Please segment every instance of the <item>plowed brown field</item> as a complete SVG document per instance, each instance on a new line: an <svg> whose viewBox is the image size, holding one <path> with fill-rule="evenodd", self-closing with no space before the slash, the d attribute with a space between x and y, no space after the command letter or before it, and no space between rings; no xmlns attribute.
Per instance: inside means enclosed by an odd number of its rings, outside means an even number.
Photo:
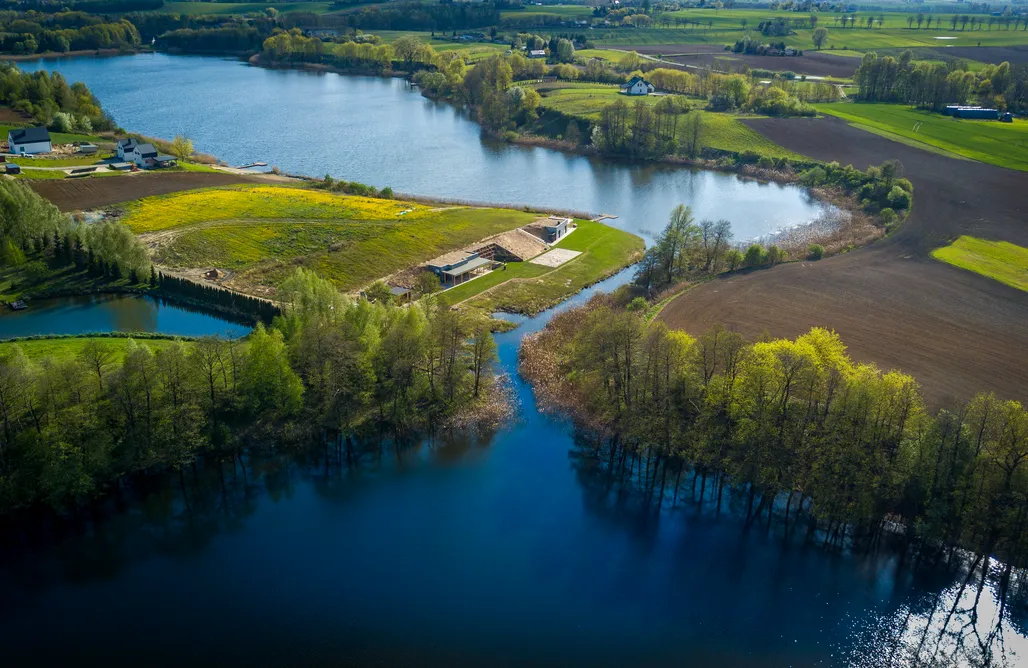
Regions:
<svg viewBox="0 0 1028 668"><path fill-rule="evenodd" d="M199 172L172 172L123 175L97 178L49 180L29 180L29 184L38 193L52 202L62 211L77 211L99 208L154 195L158 195L197 188L244 183L264 182L258 177L251 177L227 173Z"/></svg>
<svg viewBox="0 0 1028 668"><path fill-rule="evenodd" d="M687 292L666 307L660 317L670 325L698 334L717 322L753 338L766 331L775 336L795 336L817 325L837 330L855 358L911 373L921 382L927 401L934 407L951 406L981 390L992 391L1002 397L1028 401L1028 294L987 278L930 259L930 250L963 233L1028 246L1028 180L1023 173L970 161L947 158L859 130L836 118L818 119L758 119L745 122L775 142L801 154L863 168L896 157L915 186L914 211L899 232L869 247L817 262L800 262L714 281Z"/></svg>

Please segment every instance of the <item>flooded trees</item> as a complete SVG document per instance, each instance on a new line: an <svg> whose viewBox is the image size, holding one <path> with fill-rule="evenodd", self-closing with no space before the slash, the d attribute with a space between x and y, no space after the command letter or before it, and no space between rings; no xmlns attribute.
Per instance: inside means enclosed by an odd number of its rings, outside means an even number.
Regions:
<svg viewBox="0 0 1028 668"><path fill-rule="evenodd" d="M1028 561L1028 411L1019 403L982 395L952 412L928 414L915 379L898 371L883 372L871 364L854 364L836 333L816 328L794 340L780 339L746 344L739 335L716 327L698 339L645 321L643 313L608 300L595 300L577 317L560 317L522 352L530 356L552 344L558 347L548 358L556 374L531 363L522 367L541 382L554 383L547 375L557 375L564 393L556 395L602 438L600 458L615 477L626 475L662 487L668 468L677 481L684 466L693 468L693 485L704 499L709 476L716 477L718 509L725 487L742 496L747 522L771 522L776 513L785 526L802 511L809 519L809 536L819 531L823 542L873 549L887 532L900 536L934 561L962 547L985 561L991 554L1018 568ZM553 332L571 322L572 331Z"/></svg>

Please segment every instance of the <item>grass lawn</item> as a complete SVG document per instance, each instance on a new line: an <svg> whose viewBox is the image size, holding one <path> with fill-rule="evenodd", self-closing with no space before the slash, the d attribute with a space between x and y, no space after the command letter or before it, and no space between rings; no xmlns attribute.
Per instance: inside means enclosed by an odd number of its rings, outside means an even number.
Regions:
<svg viewBox="0 0 1028 668"><path fill-rule="evenodd" d="M341 195L313 189L271 186L238 186L190 191L143 199L128 206L123 220L137 233L148 233L144 240L156 246L154 256L157 263L178 268L215 267L231 270L234 287L249 291L277 286L297 265L312 269L344 290L353 290L382 277L489 236L530 223L538 214L505 209L452 206L436 207L400 201Z"/></svg>
<svg viewBox="0 0 1028 668"><path fill-rule="evenodd" d="M642 255L644 244L641 238L621 230L593 221L578 221L578 228L554 247L580 251L581 255L554 269L539 267L543 272L535 276L511 276L520 280L506 280L488 292L470 298L462 305L489 313L498 311L536 313L556 304L592 284L637 261ZM485 278L467 283L466 288L480 292L473 284ZM447 294L449 298L461 295L450 290ZM496 274L511 273L509 268L507 272L492 272Z"/></svg>
<svg viewBox="0 0 1028 668"><path fill-rule="evenodd" d="M18 157L7 159L11 162L14 162L23 167L63 167L90 166L98 164L100 161L112 157L112 154L105 153L92 156L86 156L67 158L57 158L53 159L45 158Z"/></svg>
<svg viewBox="0 0 1028 668"><path fill-rule="evenodd" d="M960 268L980 274L1021 290L1028 291L1028 248L1002 241L990 241L968 236L961 236L951 244L933 251L932 256L937 259Z"/></svg>
<svg viewBox="0 0 1028 668"><path fill-rule="evenodd" d="M90 341L97 340L109 346L114 352L117 361L121 361L127 348L130 337L60 337L37 339L20 340L9 342L0 342L0 356L13 346L18 346L29 359L40 361L46 358L52 358L56 360L77 357ZM146 345L153 351L170 346L177 341L181 341L187 347L192 345L192 340L188 339L138 338L133 340L140 346Z"/></svg>
<svg viewBox="0 0 1028 668"><path fill-rule="evenodd" d="M535 85L542 98L541 107L550 109L591 121L598 121L602 107L620 99L632 105L637 101L655 105L661 98L657 96L626 97L620 94L618 86L589 83L556 82ZM770 156L794 159L802 157L775 144L740 122L738 115L694 110L689 114L699 114L703 118L702 141L703 145L726 151L741 152L749 150ZM679 127L683 127L685 115L681 115Z"/></svg>
<svg viewBox="0 0 1028 668"><path fill-rule="evenodd" d="M895 104L835 103L815 105L819 112L837 116L855 125L884 136L914 141L964 157L1017 170L1028 171L1028 122L1017 118L1012 124L993 121L958 119L932 112Z"/></svg>

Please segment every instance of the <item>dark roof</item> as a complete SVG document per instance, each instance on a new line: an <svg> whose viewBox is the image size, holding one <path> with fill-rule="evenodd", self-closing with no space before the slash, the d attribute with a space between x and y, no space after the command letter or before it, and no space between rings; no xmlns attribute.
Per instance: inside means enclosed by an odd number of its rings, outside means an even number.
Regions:
<svg viewBox="0 0 1028 668"><path fill-rule="evenodd" d="M50 136L48 130L44 127L31 127L33 128L13 129L9 131L9 141L14 143L21 144L44 142L50 142Z"/></svg>
<svg viewBox="0 0 1028 668"><path fill-rule="evenodd" d="M135 148L135 152L144 157L157 157L157 149L153 145L146 143L148 144L140 144Z"/></svg>
<svg viewBox="0 0 1028 668"><path fill-rule="evenodd" d="M392 286L390 289L391 294L395 296L402 296L410 293L410 290L404 287Z"/></svg>
<svg viewBox="0 0 1028 668"><path fill-rule="evenodd" d="M464 263L462 263L450 269L442 271L443 274L456 277L474 270L480 267L490 264L492 261L486 258L476 257Z"/></svg>
<svg viewBox="0 0 1028 668"><path fill-rule="evenodd" d="M173 156L161 154L156 157L157 162L167 162L174 161L177 159Z"/></svg>
<svg viewBox="0 0 1028 668"><path fill-rule="evenodd" d="M118 140L118 146L122 148L131 148L136 146L140 143L134 138L125 138Z"/></svg>
<svg viewBox="0 0 1028 668"><path fill-rule="evenodd" d="M623 84L623 87L629 87L634 86L637 82L642 82L648 86L651 85L648 81L639 76L633 76L627 83Z"/></svg>

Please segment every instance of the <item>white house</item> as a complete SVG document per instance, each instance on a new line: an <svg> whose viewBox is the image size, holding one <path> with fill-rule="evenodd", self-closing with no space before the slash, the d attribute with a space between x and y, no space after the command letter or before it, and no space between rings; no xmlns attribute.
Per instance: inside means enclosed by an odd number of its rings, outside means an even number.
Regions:
<svg viewBox="0 0 1028 668"><path fill-rule="evenodd" d="M31 154L48 153L52 151L51 137L45 127L33 127L31 128L13 129L9 130L8 136L9 152L16 154Z"/></svg>
<svg viewBox="0 0 1028 668"><path fill-rule="evenodd" d="M175 164L175 158L171 156L159 154L157 150L152 144L145 143L143 144L137 144L131 153L126 152L127 159L133 160L138 167L148 168L170 166Z"/></svg>
<svg viewBox="0 0 1028 668"><path fill-rule="evenodd" d="M119 159L126 160L131 160L133 159L131 154L134 153L135 149L140 143L134 138L126 138L118 140L116 152Z"/></svg>
<svg viewBox="0 0 1028 668"><path fill-rule="evenodd" d="M626 83L621 86L621 92L627 95L636 96L643 95L647 95L654 92L655 88L652 84L640 77L634 76Z"/></svg>

